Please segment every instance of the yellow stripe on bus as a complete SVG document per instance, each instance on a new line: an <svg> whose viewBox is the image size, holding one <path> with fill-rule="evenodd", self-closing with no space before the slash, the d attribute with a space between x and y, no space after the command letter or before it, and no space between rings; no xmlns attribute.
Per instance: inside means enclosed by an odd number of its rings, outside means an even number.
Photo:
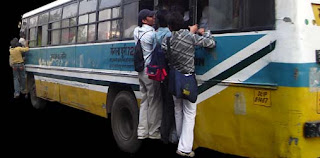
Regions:
<svg viewBox="0 0 320 158"><path fill-rule="evenodd" d="M107 98L107 93L100 92L87 89L64 85L56 83L47 82L38 80L36 80L37 92L37 96L48 99L54 101L60 102L75 108L89 112L103 117L107 117L107 111L105 107Z"/></svg>

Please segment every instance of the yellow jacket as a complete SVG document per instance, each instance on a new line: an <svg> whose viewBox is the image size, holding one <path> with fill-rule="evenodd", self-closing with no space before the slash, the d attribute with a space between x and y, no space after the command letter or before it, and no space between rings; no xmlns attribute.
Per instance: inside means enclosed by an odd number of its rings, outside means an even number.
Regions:
<svg viewBox="0 0 320 158"><path fill-rule="evenodd" d="M29 48L27 47L14 47L16 48L12 48L8 51L10 51L10 62L11 66L13 64L23 63L24 61L22 57L22 53L29 51Z"/></svg>

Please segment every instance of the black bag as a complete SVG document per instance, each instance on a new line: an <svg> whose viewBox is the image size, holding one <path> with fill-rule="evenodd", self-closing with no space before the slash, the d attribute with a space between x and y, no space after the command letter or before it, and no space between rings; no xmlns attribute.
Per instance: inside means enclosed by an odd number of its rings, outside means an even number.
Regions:
<svg viewBox="0 0 320 158"><path fill-rule="evenodd" d="M196 82L195 74L186 75L181 73L173 68L171 68L169 74L169 90L175 97L180 98L186 99L193 103L195 103L197 99L198 93L197 80Z"/></svg>
<svg viewBox="0 0 320 158"><path fill-rule="evenodd" d="M187 75L183 74L171 67L169 73L169 84L168 88L170 93L174 95L175 97L180 98L186 99L193 103L195 103L197 99L198 93L198 88L196 79L194 73ZM170 41L170 37L168 37L167 40L167 54L169 55L171 54Z"/></svg>
<svg viewBox="0 0 320 158"><path fill-rule="evenodd" d="M144 69L144 65L145 63L143 55L143 50L141 46L141 39L145 33L146 34L147 32L151 32L149 31L146 32L139 38L138 39L137 43L135 47L134 58L134 65L135 71L140 72L142 72ZM137 36L139 37L139 35Z"/></svg>

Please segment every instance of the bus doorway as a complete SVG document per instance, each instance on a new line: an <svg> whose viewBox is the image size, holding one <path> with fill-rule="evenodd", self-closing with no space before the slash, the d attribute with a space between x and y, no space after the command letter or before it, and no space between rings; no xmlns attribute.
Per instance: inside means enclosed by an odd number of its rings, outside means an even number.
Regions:
<svg viewBox="0 0 320 158"><path fill-rule="evenodd" d="M170 12L175 11L181 13L182 16L183 14L185 24L184 27L187 28L192 25L196 24L196 11L197 7L195 7L196 5L196 0L155 0L155 8L156 10L160 10L164 9L170 11Z"/></svg>

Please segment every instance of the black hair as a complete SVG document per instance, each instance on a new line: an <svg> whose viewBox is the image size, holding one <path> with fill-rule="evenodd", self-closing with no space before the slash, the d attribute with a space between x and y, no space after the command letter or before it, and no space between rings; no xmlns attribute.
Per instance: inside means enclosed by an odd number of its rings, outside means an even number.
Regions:
<svg viewBox="0 0 320 158"><path fill-rule="evenodd" d="M141 27L142 27L143 23L142 22L143 19L139 18L138 19L138 26Z"/></svg>
<svg viewBox="0 0 320 158"><path fill-rule="evenodd" d="M25 33L21 31L19 35L20 35L20 38L25 38Z"/></svg>
<svg viewBox="0 0 320 158"><path fill-rule="evenodd" d="M178 12L171 12L168 17L167 22L169 27L171 31L178 31L183 28L184 24L183 16Z"/></svg>
<svg viewBox="0 0 320 158"><path fill-rule="evenodd" d="M168 11L166 10L159 10L156 15L157 21L160 27L166 27L168 26L167 22L167 18L166 20L168 13Z"/></svg>
<svg viewBox="0 0 320 158"><path fill-rule="evenodd" d="M13 38L10 42L11 46L11 48L14 48L20 46L19 44L19 40L17 38Z"/></svg>

